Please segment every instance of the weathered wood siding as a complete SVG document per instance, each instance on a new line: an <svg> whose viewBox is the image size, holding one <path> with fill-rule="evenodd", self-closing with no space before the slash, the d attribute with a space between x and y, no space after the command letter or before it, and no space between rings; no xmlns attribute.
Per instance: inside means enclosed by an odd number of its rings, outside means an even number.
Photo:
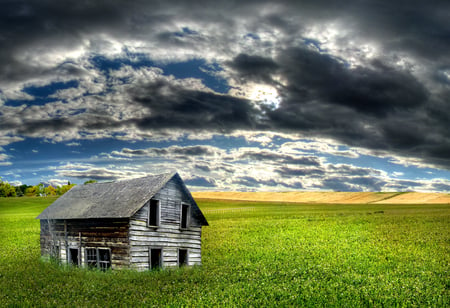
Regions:
<svg viewBox="0 0 450 308"><path fill-rule="evenodd" d="M83 220L40 220L41 232L40 237L41 255L52 255L52 247L59 247L58 258L64 263L68 261L68 250L72 248L79 248L79 255L80 265L85 265L86 256L85 255L85 248L109 248L111 253L111 265L112 269L128 267L130 263L129 252L129 241L128 237L129 225L129 219L87 219Z"/></svg>
<svg viewBox="0 0 450 308"><path fill-rule="evenodd" d="M188 265L201 265L201 227L192 215L192 210L190 217L190 224L188 228L181 230L180 226L181 208L181 203L191 204L190 198L183 188L180 182L174 177L152 198L160 201L160 224L158 228L151 228L147 226L149 207L148 203L135 214L131 217L129 230L130 250L130 259L131 267L141 270L145 270L149 268L149 248L162 248L162 259L164 267L173 267L178 266L178 249L188 249Z"/></svg>

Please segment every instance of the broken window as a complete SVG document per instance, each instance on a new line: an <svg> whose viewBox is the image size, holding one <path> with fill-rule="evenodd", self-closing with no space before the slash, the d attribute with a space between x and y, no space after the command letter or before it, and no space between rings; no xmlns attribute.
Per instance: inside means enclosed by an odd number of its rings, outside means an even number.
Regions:
<svg viewBox="0 0 450 308"><path fill-rule="evenodd" d="M150 248L149 251L149 263L150 269L154 269L161 268L162 266L162 249L160 248Z"/></svg>
<svg viewBox="0 0 450 308"><path fill-rule="evenodd" d="M185 229L188 228L189 224L189 209L191 207L187 204L182 203L181 208L181 220L180 227L181 229Z"/></svg>
<svg viewBox="0 0 450 308"><path fill-rule="evenodd" d="M97 267L97 249L95 248L86 248L86 263L88 267L92 268Z"/></svg>
<svg viewBox="0 0 450 308"><path fill-rule="evenodd" d="M179 267L188 265L188 250L186 249L179 249L178 258L178 265L181 266Z"/></svg>
<svg viewBox="0 0 450 308"><path fill-rule="evenodd" d="M148 225L150 227L159 227L160 221L160 207L159 200L150 199L149 206Z"/></svg>
<svg viewBox="0 0 450 308"><path fill-rule="evenodd" d="M108 249L100 249L99 247L98 252L98 267L103 270L109 269L111 266L111 261L110 250Z"/></svg>
<svg viewBox="0 0 450 308"><path fill-rule="evenodd" d="M110 249L106 248L86 248L86 263L88 267L93 268L98 268L102 270L105 270L111 268L111 256Z"/></svg>

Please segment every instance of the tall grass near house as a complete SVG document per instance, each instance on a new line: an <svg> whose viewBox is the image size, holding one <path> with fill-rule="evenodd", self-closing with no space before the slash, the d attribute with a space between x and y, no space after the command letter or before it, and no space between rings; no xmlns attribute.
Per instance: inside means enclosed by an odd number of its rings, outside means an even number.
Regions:
<svg viewBox="0 0 450 308"><path fill-rule="evenodd" d="M148 272L121 271L101 272L61 266L41 260L39 246L39 221L33 219L55 199L39 198L10 198L0 200L0 306L17 305L131 306L309 306L313 307L347 306L390 306L419 307L426 306L445 307L450 305L450 205L329 205L266 203L198 200L210 226L203 229L203 267Z"/></svg>

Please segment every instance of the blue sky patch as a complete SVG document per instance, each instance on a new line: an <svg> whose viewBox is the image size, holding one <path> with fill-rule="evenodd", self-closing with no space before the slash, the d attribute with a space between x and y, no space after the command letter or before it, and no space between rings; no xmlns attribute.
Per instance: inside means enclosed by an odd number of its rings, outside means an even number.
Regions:
<svg viewBox="0 0 450 308"><path fill-rule="evenodd" d="M346 7L292 2L254 1L242 3L218 3L203 10L202 4L186 1L160 1L156 7L152 1L133 1L129 6L113 1L80 6L77 10L64 10L64 19L54 1L24 1L30 12L46 12L24 17L19 7L12 5L2 7L2 14L8 17L0 31L0 38L15 38L2 45L0 56L0 175L4 180L35 184L40 181L67 181L80 182L91 177L110 180L130 178L175 169L197 189L250 190L279 190L300 189L450 191L450 140L448 134L449 110L447 102L450 73L448 62L449 39L443 12L447 6L424 1L401 7L394 1L369 6L363 1L348 0ZM51 31L44 25L50 25L59 31Z"/></svg>

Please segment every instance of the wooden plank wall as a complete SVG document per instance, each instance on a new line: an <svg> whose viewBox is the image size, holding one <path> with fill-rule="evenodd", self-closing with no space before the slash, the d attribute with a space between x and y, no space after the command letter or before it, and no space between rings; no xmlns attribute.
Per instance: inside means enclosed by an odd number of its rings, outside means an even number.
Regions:
<svg viewBox="0 0 450 308"><path fill-rule="evenodd" d="M113 269L128 267L130 263L129 252L129 242L128 237L129 223L129 219L86 219L84 220L67 220L67 236L65 230L64 220L41 220L41 238L40 242L42 255L50 255L52 245L57 245L60 249L59 257L62 262L67 262L67 249L74 248L80 248L80 259L83 266L85 261L85 248L111 248L111 264Z"/></svg>
<svg viewBox="0 0 450 308"><path fill-rule="evenodd" d="M173 267L178 266L178 248L188 249L188 265L201 265L201 227L190 227L186 230L180 230L180 211L182 202L189 203L189 199L181 188L180 184L175 179L171 179L153 198L160 201L160 209L161 213L160 222L160 226L156 229L147 227L147 223L149 206L147 204L130 219L130 226L129 233L131 266L139 270L145 270L149 268L149 247L162 248L163 267Z"/></svg>

